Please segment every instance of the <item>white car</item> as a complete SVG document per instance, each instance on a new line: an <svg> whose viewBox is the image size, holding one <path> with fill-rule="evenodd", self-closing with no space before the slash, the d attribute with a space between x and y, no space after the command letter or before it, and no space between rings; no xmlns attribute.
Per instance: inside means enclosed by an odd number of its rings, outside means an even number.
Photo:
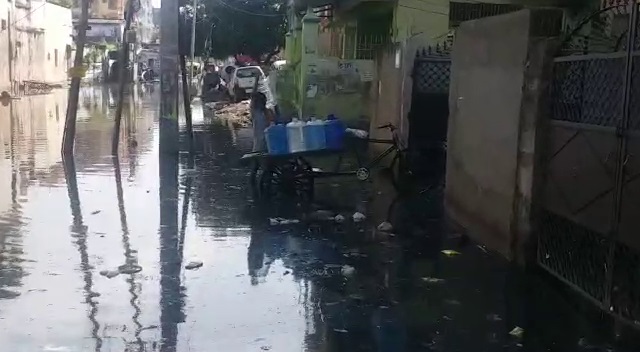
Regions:
<svg viewBox="0 0 640 352"><path fill-rule="evenodd" d="M260 77L264 77L264 74L262 70L259 66L248 66L244 67L240 67L236 68L232 75L228 89L229 94L234 102L240 101L246 98L253 90L256 76Z"/></svg>

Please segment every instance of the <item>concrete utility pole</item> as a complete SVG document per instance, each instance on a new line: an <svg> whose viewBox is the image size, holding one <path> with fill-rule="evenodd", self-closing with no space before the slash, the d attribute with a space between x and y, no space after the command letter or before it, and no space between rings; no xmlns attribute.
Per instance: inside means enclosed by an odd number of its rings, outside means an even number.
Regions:
<svg viewBox="0 0 640 352"><path fill-rule="evenodd" d="M178 199L179 195L178 180L178 163L179 141L178 108L179 9L178 0L161 0L160 50L161 70L160 74L161 86L160 116L159 165L160 185L159 189L160 209L160 251L161 295L160 299L162 308L160 315L162 343L160 347L160 351L176 351L176 345L178 333L178 324L181 319L180 279L181 263L181 256L179 252L178 217Z"/></svg>
<svg viewBox="0 0 640 352"><path fill-rule="evenodd" d="M191 48L190 46L191 64L189 74L189 83L190 85L192 81L194 76L194 67L193 63L195 62L195 42L196 28L197 10L198 0L192 0L195 2L193 3L194 11L191 29Z"/></svg>
<svg viewBox="0 0 640 352"><path fill-rule="evenodd" d="M116 156L118 152L120 129L124 104L124 92L128 78L126 74L129 72L129 68L133 69L133 66L130 67L129 52L129 38L131 25L134 15L135 10L134 3L135 0L128 0L125 12L125 24L122 36L122 41L119 56L118 79L118 98L114 121L114 128L112 138L112 155Z"/></svg>
<svg viewBox="0 0 640 352"><path fill-rule="evenodd" d="M84 55L84 48L86 41L86 33L88 25L88 21L90 0L81 0L81 15L76 29L77 33L76 40L76 51L74 61L74 66L71 70L72 79L69 91L68 104L66 113L65 126L63 137L62 155L73 155L76 126L78 103L81 80L84 75L83 63Z"/></svg>
<svg viewBox="0 0 640 352"><path fill-rule="evenodd" d="M179 150L178 101L178 66L179 44L179 11L178 0L162 0L161 5L160 51L161 71L160 75L161 83L160 118L160 150L161 156L166 153L177 154Z"/></svg>

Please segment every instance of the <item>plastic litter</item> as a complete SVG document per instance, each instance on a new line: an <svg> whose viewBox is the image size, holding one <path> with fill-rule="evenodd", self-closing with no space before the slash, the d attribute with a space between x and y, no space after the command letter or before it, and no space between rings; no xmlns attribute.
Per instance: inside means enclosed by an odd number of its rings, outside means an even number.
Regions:
<svg viewBox="0 0 640 352"><path fill-rule="evenodd" d="M334 217L334 221L337 223L342 223L346 220L344 216L340 214L339 214Z"/></svg>
<svg viewBox="0 0 640 352"><path fill-rule="evenodd" d="M446 249L447 250L442 250L441 253L448 256L456 256L462 254L459 252L454 250L450 250Z"/></svg>
<svg viewBox="0 0 640 352"><path fill-rule="evenodd" d="M296 219L286 219L278 217L279 218L270 218L269 221L270 225L273 226L281 225L296 224L300 222L300 220Z"/></svg>
<svg viewBox="0 0 640 352"><path fill-rule="evenodd" d="M352 217L354 222L361 222L365 220L366 218L367 217L363 214L359 212L355 212Z"/></svg>
<svg viewBox="0 0 640 352"><path fill-rule="evenodd" d="M386 221L380 223L377 228L380 231L385 232L389 232L393 230L393 228L392 224Z"/></svg>
<svg viewBox="0 0 640 352"><path fill-rule="evenodd" d="M342 266L341 271L342 275L347 276L352 276L355 272L355 268L351 266L347 265L343 265L345 266Z"/></svg>
<svg viewBox="0 0 640 352"><path fill-rule="evenodd" d="M441 283L445 281L444 279L431 277L423 277L422 280L423 281L427 283L431 283L433 284L437 283Z"/></svg>
<svg viewBox="0 0 640 352"><path fill-rule="evenodd" d="M344 131L347 133L357 138L364 139L368 138L369 134L367 131L359 129L354 129L348 128Z"/></svg>
<svg viewBox="0 0 640 352"><path fill-rule="evenodd" d="M517 338L521 338L523 335L524 331L525 330L520 327L516 326L509 332L510 335L515 337Z"/></svg>
<svg viewBox="0 0 640 352"><path fill-rule="evenodd" d="M100 274L101 275L106 277L110 279L111 278L118 276L120 273L119 271L115 270L103 270L99 272Z"/></svg>
<svg viewBox="0 0 640 352"><path fill-rule="evenodd" d="M123 274L133 274L142 271L142 267L138 265L132 264L126 264L118 267L118 271Z"/></svg>
<svg viewBox="0 0 640 352"><path fill-rule="evenodd" d="M190 270L196 269L202 267L204 262L195 260L193 261L191 261L185 265L185 269Z"/></svg>

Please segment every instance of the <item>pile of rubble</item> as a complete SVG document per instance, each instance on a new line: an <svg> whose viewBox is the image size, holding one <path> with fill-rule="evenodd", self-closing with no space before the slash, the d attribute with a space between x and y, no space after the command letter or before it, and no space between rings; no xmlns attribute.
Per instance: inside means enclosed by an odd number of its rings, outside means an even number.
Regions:
<svg viewBox="0 0 640 352"><path fill-rule="evenodd" d="M235 125L246 126L251 126L249 100L236 103L225 101L205 103L205 108L213 110L215 117L222 120L229 121Z"/></svg>

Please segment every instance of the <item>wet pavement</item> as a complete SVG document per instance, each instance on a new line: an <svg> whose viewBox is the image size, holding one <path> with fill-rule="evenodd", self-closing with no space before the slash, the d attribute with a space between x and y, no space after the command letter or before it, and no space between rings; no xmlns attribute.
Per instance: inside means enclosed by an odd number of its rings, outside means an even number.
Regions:
<svg viewBox="0 0 640 352"><path fill-rule="evenodd" d="M215 121L195 105L195 158L182 153L178 164L158 160L157 87L147 86L134 89L132 102L126 108L119 159L111 159L110 146L115 94L102 86L82 88L75 160L62 164L59 154L66 108L66 91L24 98L0 109L0 136L5 158L0 161L0 318L0 350L16 352L47 351L567 351L631 351L600 315L588 310L567 290L537 272L524 273L485 249L446 229L439 188L406 198L397 198L383 181L362 185L349 180L328 180L317 186L319 204L290 210L254 202L248 182L248 172L237 161L251 146L250 130ZM299 224L270 226L274 215L304 220ZM344 214L347 221L339 224L325 219L321 209ZM391 232L376 231L375 226L389 218L397 227ZM356 210L367 215L367 221L355 224L350 218ZM179 165L178 184L170 182Z"/></svg>

